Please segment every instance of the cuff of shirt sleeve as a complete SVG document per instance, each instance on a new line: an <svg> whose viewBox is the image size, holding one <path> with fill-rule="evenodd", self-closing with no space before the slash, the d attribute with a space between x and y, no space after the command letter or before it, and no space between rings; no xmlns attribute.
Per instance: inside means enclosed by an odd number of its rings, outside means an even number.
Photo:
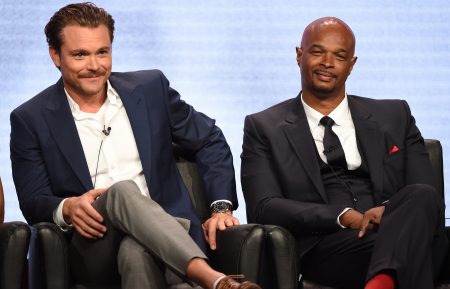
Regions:
<svg viewBox="0 0 450 289"><path fill-rule="evenodd" d="M339 222L341 216L348 211L352 209L353 208L345 208L338 216L336 221L338 225L342 228L347 228L347 227L341 224L340 221Z"/></svg>
<svg viewBox="0 0 450 289"><path fill-rule="evenodd" d="M61 229L61 230L65 231L69 230L72 226L71 224L67 224L64 219L63 214L63 206L65 202L68 199L63 199L53 213L53 220L57 226L58 225Z"/></svg>

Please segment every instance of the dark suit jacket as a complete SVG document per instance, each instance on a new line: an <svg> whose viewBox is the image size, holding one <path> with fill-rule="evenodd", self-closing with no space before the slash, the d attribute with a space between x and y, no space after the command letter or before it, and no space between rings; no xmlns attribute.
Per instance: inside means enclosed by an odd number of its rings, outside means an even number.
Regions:
<svg viewBox="0 0 450 289"><path fill-rule="evenodd" d="M123 73L113 73L109 80L120 96L126 110L134 135L146 180L152 198L160 204L171 215L189 219L194 223L191 233L198 243L203 239L199 224L187 191L176 168L172 147L173 142L195 153L197 163L210 201L221 199L232 200L237 207L234 173L231 152L220 129L216 126L214 120L197 111L180 99L179 94L169 86L169 82L159 70ZM80 195L92 189L93 186L75 123L60 79L56 84L51 86L13 111L11 115L11 141L10 145L13 176L22 212L29 223L52 222L52 213L64 198Z"/></svg>
<svg viewBox="0 0 450 289"><path fill-rule="evenodd" d="M338 230L337 219L345 205L329 205L322 180L315 146L301 101L299 96L274 106L266 110L246 117L245 121L241 176L244 196L246 201L248 222L280 225L291 231L297 238L301 253L305 253L320 239L320 235ZM422 183L434 185L431 165L420 133L405 101L397 100L376 100L354 96L347 96L361 152L368 166L372 183L375 202L380 203L387 200L401 188L407 184ZM400 149L394 153L389 153L394 145Z"/></svg>

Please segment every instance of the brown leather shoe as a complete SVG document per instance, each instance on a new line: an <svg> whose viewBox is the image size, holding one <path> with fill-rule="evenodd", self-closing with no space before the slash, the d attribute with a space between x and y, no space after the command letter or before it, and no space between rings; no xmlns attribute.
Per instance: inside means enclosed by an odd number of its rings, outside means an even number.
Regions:
<svg viewBox="0 0 450 289"><path fill-rule="evenodd" d="M218 283L215 289L261 289L261 287L255 283L248 281L246 281L242 283L237 282L232 278L244 278L244 276L242 275L230 275L221 279Z"/></svg>

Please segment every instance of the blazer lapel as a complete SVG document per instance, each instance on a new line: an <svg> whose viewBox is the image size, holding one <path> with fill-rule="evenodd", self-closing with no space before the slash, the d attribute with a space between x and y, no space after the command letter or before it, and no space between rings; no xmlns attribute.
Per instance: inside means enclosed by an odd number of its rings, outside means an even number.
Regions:
<svg viewBox="0 0 450 289"><path fill-rule="evenodd" d="M150 122L144 98L144 93L139 91L137 87L121 79L114 75L111 75L110 80L111 84L118 93L124 105L134 136L147 184L150 184L151 160L151 133Z"/></svg>
<svg viewBox="0 0 450 289"><path fill-rule="evenodd" d="M325 202L327 202L327 198L321 176L319 164L317 160L316 149L306 116L299 95L294 101L291 110L288 114L286 120L287 124L284 128L284 131L289 142L295 154L299 159L308 175L311 179L317 190Z"/></svg>
<svg viewBox="0 0 450 289"><path fill-rule="evenodd" d="M379 198L383 190L383 170L384 148L384 137L375 121L371 120L371 115L359 101L349 94L348 99L350 109L355 127L356 136L361 146L362 153L367 163L373 187L374 196L377 202L380 202Z"/></svg>
<svg viewBox="0 0 450 289"><path fill-rule="evenodd" d="M45 109L43 109L43 114L54 140L62 154L84 187L85 191L87 191L93 188L93 186L89 171L82 146L70 108L64 91L62 78L54 85L55 91L52 95L52 98Z"/></svg>

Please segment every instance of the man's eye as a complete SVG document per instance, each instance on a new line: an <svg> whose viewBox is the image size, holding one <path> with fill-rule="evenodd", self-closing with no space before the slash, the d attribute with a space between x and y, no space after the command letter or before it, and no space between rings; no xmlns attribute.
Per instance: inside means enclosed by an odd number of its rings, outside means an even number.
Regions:
<svg viewBox="0 0 450 289"><path fill-rule="evenodd" d="M72 55L76 58L82 58L84 55L84 53L80 52L76 53L75 53Z"/></svg>
<svg viewBox="0 0 450 289"><path fill-rule="evenodd" d="M317 56L321 55L323 53L320 51L311 51L311 54Z"/></svg>
<svg viewBox="0 0 450 289"><path fill-rule="evenodd" d="M346 60L346 56L342 55L338 55L335 57L339 60L343 60L342 61Z"/></svg>

